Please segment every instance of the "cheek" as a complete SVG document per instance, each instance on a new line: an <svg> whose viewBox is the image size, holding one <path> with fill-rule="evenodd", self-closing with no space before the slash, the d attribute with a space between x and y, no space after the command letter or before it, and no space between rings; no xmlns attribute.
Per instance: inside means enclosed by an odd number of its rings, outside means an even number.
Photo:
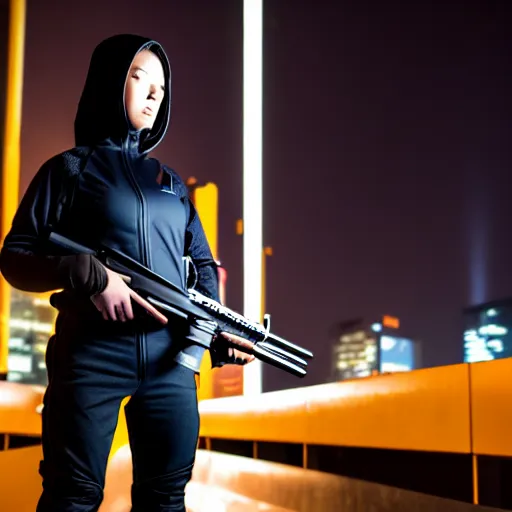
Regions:
<svg viewBox="0 0 512 512"><path fill-rule="evenodd" d="M133 102L133 88L130 83L131 82L128 82L125 89L125 109L129 111Z"/></svg>
<svg viewBox="0 0 512 512"><path fill-rule="evenodd" d="M165 98L165 95L164 94L160 95L157 99L158 107L159 109L162 104Z"/></svg>
<svg viewBox="0 0 512 512"><path fill-rule="evenodd" d="M132 85L127 88L125 98L126 109L130 112L136 110L139 106L141 102L141 92L139 87L139 90L136 86Z"/></svg>

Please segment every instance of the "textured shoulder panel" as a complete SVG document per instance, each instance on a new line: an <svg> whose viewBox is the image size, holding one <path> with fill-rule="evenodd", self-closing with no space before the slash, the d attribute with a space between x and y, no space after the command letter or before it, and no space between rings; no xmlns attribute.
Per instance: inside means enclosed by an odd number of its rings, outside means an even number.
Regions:
<svg viewBox="0 0 512 512"><path fill-rule="evenodd" d="M172 176L173 181L174 189L177 195L182 198L184 197L188 197L189 195L188 189L186 185L183 180L175 170L164 164L161 164L162 168Z"/></svg>
<svg viewBox="0 0 512 512"><path fill-rule="evenodd" d="M52 157L43 164L39 172L49 177L51 185L52 192L55 196L55 207L52 222L55 226L58 224L65 210L69 208L73 200L74 192L77 180L85 166L91 152L90 148L75 147L58 154Z"/></svg>
<svg viewBox="0 0 512 512"><path fill-rule="evenodd" d="M41 168L41 172L45 172L49 173L59 180L79 175L84 167L91 152L90 148L72 148L61 153L54 155L42 164Z"/></svg>
<svg viewBox="0 0 512 512"><path fill-rule="evenodd" d="M52 159L56 165L63 168L71 175L76 175L81 172L91 152L90 148L84 147L75 147L57 155Z"/></svg>

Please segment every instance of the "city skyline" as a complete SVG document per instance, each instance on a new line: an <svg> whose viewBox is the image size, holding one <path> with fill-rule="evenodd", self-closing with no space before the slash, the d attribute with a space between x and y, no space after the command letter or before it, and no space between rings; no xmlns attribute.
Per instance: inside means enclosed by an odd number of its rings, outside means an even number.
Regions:
<svg viewBox="0 0 512 512"><path fill-rule="evenodd" d="M267 305L276 332L316 352L309 375L302 382L265 367L266 390L321 382L330 359L328 326L344 317L392 314L401 318L405 328L424 340L424 366L461 362L462 308L512 294L511 247L505 237L512 208L506 191L511 157L508 140L510 69L505 31L507 8L496 3L474 2L461 6L436 6L420 2L395 9L384 5L370 9L362 2L345 3L342 9L331 2L265 3L264 82L264 243L274 249L267 262ZM241 7L232 1L216 5L195 1L163 7L149 0L143 10L136 1L101 3L71 3L55 0L55 8L66 20L81 16L82 25L63 25L40 3L28 1L21 157L22 173L21 193L44 160L73 145L73 120L92 49L103 38L117 32L146 33L162 41L169 53L173 70L173 113L168 137L155 154L185 177L193 175L202 182L213 181L219 186L219 256L228 271L227 302L234 309L242 310L242 243L235 231L236 220L241 217L242 169Z"/></svg>

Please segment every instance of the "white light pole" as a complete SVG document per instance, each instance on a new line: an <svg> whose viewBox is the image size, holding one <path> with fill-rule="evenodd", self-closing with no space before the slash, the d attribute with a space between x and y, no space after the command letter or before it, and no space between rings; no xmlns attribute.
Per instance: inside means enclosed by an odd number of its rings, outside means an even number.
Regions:
<svg viewBox="0 0 512 512"><path fill-rule="evenodd" d="M244 0L243 10L243 237L244 315L253 320L262 321L262 252L263 248L262 205L262 108L263 12L263 0ZM262 373L261 362L256 360L244 367L244 395L252 395L261 393L262 385Z"/></svg>

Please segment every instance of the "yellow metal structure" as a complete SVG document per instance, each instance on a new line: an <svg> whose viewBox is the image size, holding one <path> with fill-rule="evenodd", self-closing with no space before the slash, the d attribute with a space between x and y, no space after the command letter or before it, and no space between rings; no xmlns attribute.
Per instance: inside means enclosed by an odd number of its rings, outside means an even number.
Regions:
<svg viewBox="0 0 512 512"><path fill-rule="evenodd" d="M41 490L41 480L38 469L42 454L41 446L22 448L10 449L9 442L11 435L39 437L41 433L41 405L44 391L44 387L5 382L0 382L0 432L4 437L4 446L0 448L0 475L4 476L0 481L0 510L7 512L34 512Z"/></svg>
<svg viewBox="0 0 512 512"><path fill-rule="evenodd" d="M212 183L208 183L205 185L194 188L192 198L205 232L214 259L218 261L218 187ZM198 400L203 400L211 398L214 396L213 370L211 368L211 359L208 352L206 352L201 365L200 372L198 390Z"/></svg>
<svg viewBox="0 0 512 512"><path fill-rule="evenodd" d="M205 186L197 187L194 191L194 204L201 220L209 245L213 255L214 259L218 260L218 187L213 183L207 183Z"/></svg>
<svg viewBox="0 0 512 512"><path fill-rule="evenodd" d="M466 364L391 375L382 375L362 380L324 386L307 405L307 436L304 442L309 443L407 450L466 453L470 453L470 420L469 370Z"/></svg>
<svg viewBox="0 0 512 512"><path fill-rule="evenodd" d="M243 219L238 219L236 223L236 234L240 236L243 235Z"/></svg>
<svg viewBox="0 0 512 512"><path fill-rule="evenodd" d="M471 453L470 426L470 403L469 370L468 365L457 365L392 375L384 375L340 383L293 389L265 394L248 399L242 396L207 401L200 403L201 419L201 436L207 437L315 444L464 453Z"/></svg>
<svg viewBox="0 0 512 512"><path fill-rule="evenodd" d="M44 391L44 387L8 382L2 382L0 385L0 434L41 436L41 421L40 410Z"/></svg>
<svg viewBox="0 0 512 512"><path fill-rule="evenodd" d="M130 397L126 397L122 402L119 412L118 421L111 448L109 456L110 461L120 448L128 444L129 442L128 432L126 418L124 411L124 406L129 402Z"/></svg>
<svg viewBox="0 0 512 512"><path fill-rule="evenodd" d="M20 165L20 146L24 50L25 32L26 4L25 0L10 0L9 9L9 24L7 77L5 119L5 127L3 145L3 155L1 179L2 196L0 245L3 245L3 241L10 228L12 220L18 205ZM7 369L10 308L10 288L4 278L0 275L0 374L7 374Z"/></svg>
<svg viewBox="0 0 512 512"><path fill-rule="evenodd" d="M34 512L42 489L41 478L38 472L39 463L42 456L41 446L16 449L0 452L0 485L0 510L3 512Z"/></svg>
<svg viewBox="0 0 512 512"><path fill-rule="evenodd" d="M512 410L510 398L512 394L512 358L505 359L488 362L472 364L470 368L471 388L471 410L473 453L481 455L492 455L512 457Z"/></svg>
<svg viewBox="0 0 512 512"><path fill-rule="evenodd" d="M280 392L265 393L250 397L240 396L209 400L200 403L201 425L200 435L204 437L268 441L281 441L295 443L302 443L307 437L307 396L311 397L318 394L321 390L316 387L293 389Z"/></svg>

